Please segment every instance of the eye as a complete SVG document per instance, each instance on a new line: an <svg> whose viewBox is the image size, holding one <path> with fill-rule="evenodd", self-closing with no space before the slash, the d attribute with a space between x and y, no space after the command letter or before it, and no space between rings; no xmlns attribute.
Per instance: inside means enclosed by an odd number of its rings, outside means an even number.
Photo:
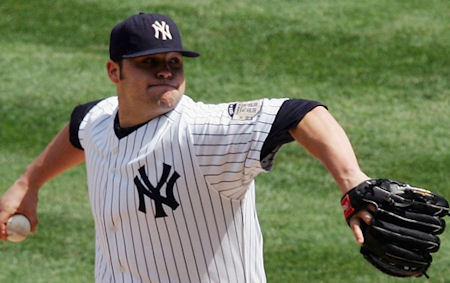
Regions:
<svg viewBox="0 0 450 283"><path fill-rule="evenodd" d="M182 62L180 58L176 57L174 57L169 60L169 64L173 66L177 66L181 65L181 61Z"/></svg>
<svg viewBox="0 0 450 283"><path fill-rule="evenodd" d="M153 58L147 58L141 62L148 65L154 65L156 64L156 60Z"/></svg>

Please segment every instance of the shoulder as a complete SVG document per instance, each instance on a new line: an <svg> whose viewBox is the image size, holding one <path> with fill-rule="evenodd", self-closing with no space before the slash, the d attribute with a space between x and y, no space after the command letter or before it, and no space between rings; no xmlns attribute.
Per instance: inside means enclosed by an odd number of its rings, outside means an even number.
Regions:
<svg viewBox="0 0 450 283"><path fill-rule="evenodd" d="M117 97L113 96L115 97L111 97L79 105L75 108L72 114L72 121L74 117L78 117L79 123L91 121L91 122L105 117L113 115L116 111L118 107Z"/></svg>
<svg viewBox="0 0 450 283"><path fill-rule="evenodd" d="M180 114L192 120L216 120L241 121L241 122L254 120L255 117L267 114L275 116L281 106L287 99L285 98L270 99L266 98L247 101L235 101L213 104L195 101L188 96L184 96L175 110Z"/></svg>
<svg viewBox="0 0 450 283"><path fill-rule="evenodd" d="M117 107L117 97L111 97L102 99L82 104L76 106L72 112L71 116L70 125L70 140L73 145L78 148L83 149L80 139L83 135L82 133L80 137L80 131L85 132L84 130L97 122L103 120L107 120L103 118L111 117Z"/></svg>
<svg viewBox="0 0 450 283"><path fill-rule="evenodd" d="M88 114L92 115L92 113L103 113L113 112L114 110L117 106L117 97L108 97L110 98L106 98L88 102L86 103L80 104L75 107L72 112L72 117L74 116L78 117L82 119Z"/></svg>
<svg viewBox="0 0 450 283"><path fill-rule="evenodd" d="M94 116L105 115L110 115L115 112L118 106L118 100L116 96L106 98L99 101L92 106L89 110L87 114Z"/></svg>

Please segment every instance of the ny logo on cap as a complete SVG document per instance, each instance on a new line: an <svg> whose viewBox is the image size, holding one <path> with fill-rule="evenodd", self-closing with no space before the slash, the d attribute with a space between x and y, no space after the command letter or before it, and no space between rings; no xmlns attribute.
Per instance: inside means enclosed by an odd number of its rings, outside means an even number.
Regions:
<svg viewBox="0 0 450 283"><path fill-rule="evenodd" d="M162 40L166 40L168 39L172 40L172 36L169 29L169 25L167 25L165 21L160 21L162 22L155 21L153 25L152 23L152 26L155 32L155 38L159 39L160 38L160 34L162 34Z"/></svg>

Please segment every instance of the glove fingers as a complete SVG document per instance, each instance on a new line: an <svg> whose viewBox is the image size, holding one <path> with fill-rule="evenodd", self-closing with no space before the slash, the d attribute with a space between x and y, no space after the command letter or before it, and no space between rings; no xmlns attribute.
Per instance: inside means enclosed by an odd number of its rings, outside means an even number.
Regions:
<svg viewBox="0 0 450 283"><path fill-rule="evenodd" d="M427 211L432 214L438 216L444 216L448 214L449 203L445 198L439 195L426 190L414 187L408 185L404 192L405 197L410 198L417 201L415 203L419 212Z"/></svg>
<svg viewBox="0 0 450 283"><path fill-rule="evenodd" d="M408 250L392 244L384 244L376 239L372 234L368 234L364 244L360 251L369 262L382 271L391 275L402 277L419 276L425 273L432 261L432 256L428 253L421 253L416 251Z"/></svg>
<svg viewBox="0 0 450 283"><path fill-rule="evenodd" d="M385 207L384 209L379 207L375 213L375 218L395 224L404 227L412 229L416 229L427 233L431 233L435 235L441 234L445 229L445 220L437 216L432 216L424 214L408 211L404 211L389 207Z"/></svg>
<svg viewBox="0 0 450 283"><path fill-rule="evenodd" d="M393 201L397 207L403 207L411 211L442 217L448 214L448 205L442 205L441 200L435 199L430 199L418 198L414 199L412 198L408 198L409 196L402 194L397 195L393 195L390 197ZM443 197L437 196L435 196L441 198ZM435 204L436 202L441 204Z"/></svg>
<svg viewBox="0 0 450 283"><path fill-rule="evenodd" d="M408 184L385 179L378 180L379 186L374 189L383 190L391 195L384 200L393 201L394 206L405 207L409 210L425 214L443 217L449 213L449 202L443 197L424 189L413 187ZM383 192L379 192L380 197Z"/></svg>
<svg viewBox="0 0 450 283"><path fill-rule="evenodd" d="M423 275L425 273L422 270L427 268L427 266L422 267L412 267L394 263L391 259L384 259L369 252L363 250L362 247L361 252L365 259L378 269L385 273L393 276L402 277L418 277Z"/></svg>
<svg viewBox="0 0 450 283"><path fill-rule="evenodd" d="M416 230L402 227L377 219L367 228L366 233L370 233L386 242L392 242L409 249L426 250L429 252L435 252L439 250L440 245L440 241L438 237L434 235L426 233Z"/></svg>
<svg viewBox="0 0 450 283"><path fill-rule="evenodd" d="M432 259L431 255L427 253L423 254L409 250L390 244L386 245L379 245L377 250L373 249L373 245L370 249L368 245L364 245L361 249L361 254L370 253L384 259L395 264L403 266L408 266L415 269L428 267L427 266L431 263Z"/></svg>

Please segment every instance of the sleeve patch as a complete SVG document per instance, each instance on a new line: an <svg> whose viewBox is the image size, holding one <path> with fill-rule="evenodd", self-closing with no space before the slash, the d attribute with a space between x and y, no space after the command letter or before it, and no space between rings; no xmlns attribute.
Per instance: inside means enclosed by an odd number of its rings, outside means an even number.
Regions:
<svg viewBox="0 0 450 283"><path fill-rule="evenodd" d="M262 100L253 100L255 101L241 102L229 104L228 109L228 113L230 116L232 120L245 121L253 120L253 119L261 110L262 104Z"/></svg>

